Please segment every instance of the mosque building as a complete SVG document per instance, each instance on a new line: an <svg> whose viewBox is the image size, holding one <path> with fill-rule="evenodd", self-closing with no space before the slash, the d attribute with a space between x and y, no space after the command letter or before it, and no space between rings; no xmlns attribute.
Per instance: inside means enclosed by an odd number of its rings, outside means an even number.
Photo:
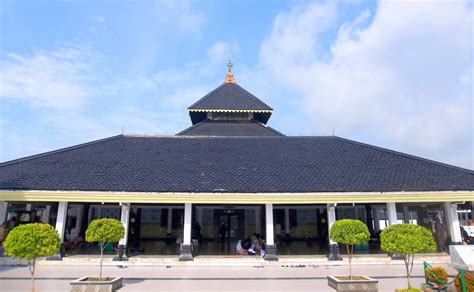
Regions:
<svg viewBox="0 0 474 292"><path fill-rule="evenodd" d="M267 124L273 113L272 108L236 83L230 61L224 83L187 108L192 125L173 136L151 136L119 135L36 155L0 163L0 223L15 216L21 223L41 221L55 226L64 245L60 256L97 253L96 249L79 244L74 247L74 239L82 236L91 220L104 217L120 219L127 232L114 252L120 260L143 254L177 256L182 260L191 260L198 255L235 255L237 240L254 236L265 240L265 260L277 260L279 256L327 254L332 261L340 258L338 246L328 238L328 230L335 220L347 218L359 219L368 225L371 236L370 243L356 247L356 253L381 253L378 240L380 230L389 225L400 223L419 224L435 231L436 221L445 226L450 243L461 243L460 227L472 219L472 202L474 198L474 171L334 136L287 136Z"/></svg>

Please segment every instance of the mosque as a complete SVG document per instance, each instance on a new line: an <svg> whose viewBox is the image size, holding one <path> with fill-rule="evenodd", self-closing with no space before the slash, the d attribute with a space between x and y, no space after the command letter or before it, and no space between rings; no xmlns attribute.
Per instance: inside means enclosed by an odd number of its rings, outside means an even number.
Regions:
<svg viewBox="0 0 474 292"><path fill-rule="evenodd" d="M142 255L175 256L184 261L203 255L217 255L236 256L236 242L243 238L257 236L265 240L265 260L277 260L279 256L327 254L330 261L340 259L338 246L328 238L328 229L337 219L352 218L366 222L372 238L367 244L356 246L356 253L381 253L378 240L380 230L389 225L400 223L418 224L433 230L436 222L440 222L446 227L449 243L461 243L460 227L472 219L472 202L474 198L474 171L335 136L287 136L267 125L274 111L271 107L236 83L230 61L224 83L187 108L192 125L173 136L149 136L119 135L36 155L0 163L0 222L17 216L21 223L40 221L55 225L63 243L61 257L82 254L97 254L97 248L73 243L83 235L90 221L102 217L116 218L123 223L126 233L115 249L108 251L120 259Z"/></svg>

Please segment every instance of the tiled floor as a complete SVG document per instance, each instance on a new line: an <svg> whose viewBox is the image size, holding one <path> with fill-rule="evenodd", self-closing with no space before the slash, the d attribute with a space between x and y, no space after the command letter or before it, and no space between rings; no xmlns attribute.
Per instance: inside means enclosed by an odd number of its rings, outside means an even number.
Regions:
<svg viewBox="0 0 474 292"><path fill-rule="evenodd" d="M304 240L292 240L290 241L282 241L277 243L278 255L325 255L328 253L326 244L321 245L316 242L308 245ZM155 240L141 240L138 248L130 252L130 256L143 255L179 255L179 245L175 241ZM235 255L235 247L238 240L228 240L222 244L218 241L204 240L199 244L195 244L194 255ZM99 254L99 250L96 245L92 245L74 250L68 250L65 255L76 255L80 254L87 255L95 255ZM377 254L384 253L377 249L374 249L367 250L356 250L355 254ZM107 248L105 254L113 254L114 252L112 248Z"/></svg>
<svg viewBox="0 0 474 292"><path fill-rule="evenodd" d="M321 266L317 265L295 266L283 266L279 264L274 266L220 267L188 267L166 266L156 267L138 266L134 267L112 266L104 266L104 275L124 277L124 287L118 291L207 291L309 291L335 291L328 287L326 277L328 275L347 275L348 269L347 265L337 266ZM90 265L72 266L64 265L60 267L54 266L38 266L37 271L36 287L41 291L55 292L70 290L69 282L82 276L95 276L98 272L98 265ZM354 267L354 274L371 276L379 280L379 291L393 292L397 288L407 287L405 268L402 262L396 265L358 265ZM31 291L31 284L30 275L27 267L0 266L0 291ZM423 273L423 265L415 264L412 283L415 287L419 287L424 282ZM448 267L449 275L455 275L456 271ZM439 266L446 267L446 263Z"/></svg>

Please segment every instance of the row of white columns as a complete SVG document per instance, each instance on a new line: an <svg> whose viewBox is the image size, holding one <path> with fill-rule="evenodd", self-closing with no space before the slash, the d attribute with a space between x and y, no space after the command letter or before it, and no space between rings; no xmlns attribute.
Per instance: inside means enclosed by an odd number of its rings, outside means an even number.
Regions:
<svg viewBox="0 0 474 292"><path fill-rule="evenodd" d="M457 211L457 204L446 202L444 207L447 218L449 233L453 242L462 242L460 227ZM273 204L269 203L265 205L266 241L268 245L274 245ZM59 202L56 225L56 229L61 237L61 242L64 242L64 233L66 225L67 212L68 208L68 202ZM183 244L190 245L191 241L192 211L192 203L185 203L183 239ZM121 221L127 231L128 231L130 212L130 203L122 203L121 216ZM395 203L391 202L387 204L388 221L389 225L397 224L397 212ZM329 229L336 220L336 208L335 204L327 204L327 217ZM7 202L3 201L0 204L0 225L5 220L7 212ZM289 209L285 208L285 233L289 233ZM168 224L167 228L169 233L171 230L172 208L168 208ZM125 235L119 243L126 246L128 239L128 232L125 232ZM260 213L257 208L256 216L257 224L260 225ZM402 212L407 216L407 212ZM31 204L29 204L31 209ZM330 239L332 245L333 243Z"/></svg>

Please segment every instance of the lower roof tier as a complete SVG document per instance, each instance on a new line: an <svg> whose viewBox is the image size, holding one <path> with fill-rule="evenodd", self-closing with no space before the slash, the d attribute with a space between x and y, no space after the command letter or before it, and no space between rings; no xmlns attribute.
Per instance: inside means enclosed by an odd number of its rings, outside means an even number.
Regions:
<svg viewBox="0 0 474 292"><path fill-rule="evenodd" d="M211 192L228 193L287 192L291 193L324 192L466 191L474 191L474 171L460 168L332 136L312 137L190 137L184 136L144 137L119 135L109 138L0 164L0 190L45 190L155 192Z"/></svg>
<svg viewBox="0 0 474 292"><path fill-rule="evenodd" d="M186 129L176 135L195 136L285 136L274 129L254 120L247 120L243 121L233 120L207 120L207 119Z"/></svg>

